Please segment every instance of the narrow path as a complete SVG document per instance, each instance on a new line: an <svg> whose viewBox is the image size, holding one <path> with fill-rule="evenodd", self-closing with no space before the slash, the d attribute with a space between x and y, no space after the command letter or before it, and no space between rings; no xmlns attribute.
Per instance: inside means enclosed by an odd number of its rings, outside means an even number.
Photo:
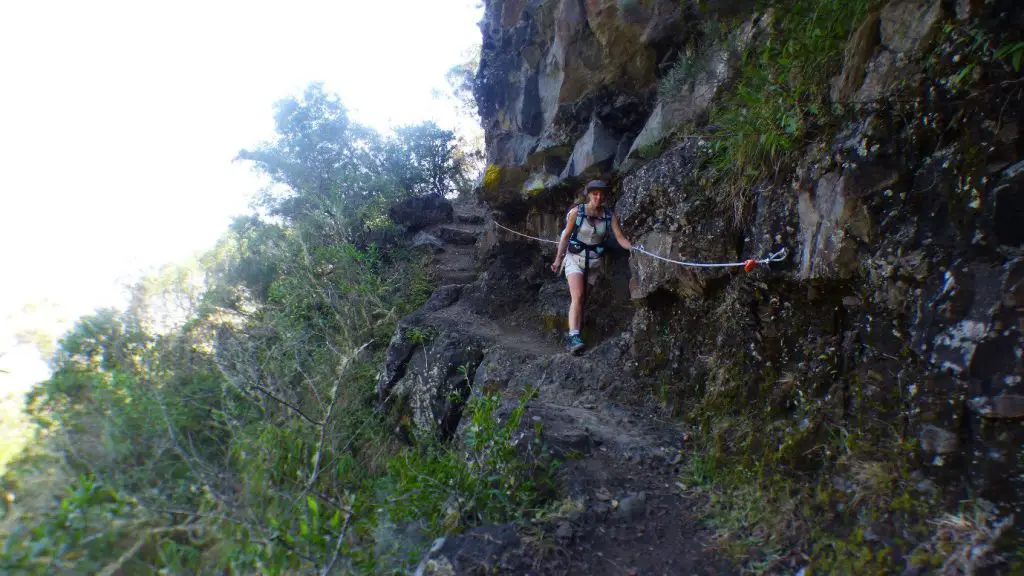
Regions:
<svg viewBox="0 0 1024 576"><path fill-rule="evenodd" d="M511 530L488 525L448 539L443 547L430 553L432 558L444 557L452 561L456 573L635 575L735 574L736 568L709 549L709 534L693 511L700 507L677 486L678 471L687 451L687 431L662 419L660 414L640 406L623 404L615 400L647 394L624 368L628 356L623 339L609 338L579 358L568 354L538 328L534 331L519 325L521 321L483 316L457 300L420 320L441 330L455 330L487 345L473 385L477 390L502 391L507 411L524 390L537 392L523 418L527 430L539 425L545 444L562 463L557 476L568 512L545 522ZM456 203L455 223L430 226L424 231L438 239L444 249L435 252L433 266L438 284L467 284L477 277L478 254L471 236L479 237L484 229L485 207ZM533 303L525 302L517 316L532 309ZM623 394L631 386L637 394Z"/></svg>

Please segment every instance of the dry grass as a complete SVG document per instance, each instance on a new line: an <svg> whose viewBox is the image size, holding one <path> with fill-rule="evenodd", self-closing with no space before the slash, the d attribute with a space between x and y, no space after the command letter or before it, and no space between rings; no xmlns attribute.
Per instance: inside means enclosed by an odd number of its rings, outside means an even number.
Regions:
<svg viewBox="0 0 1024 576"><path fill-rule="evenodd" d="M935 574L942 576L970 576L978 573L984 568L1004 562L1005 558L996 553L996 545L999 539L1010 530L1014 521L1014 516L997 517L994 511L989 507L978 504L969 512L954 515L948 514L929 522L937 528L931 539L917 548L913 557L931 559L936 568Z"/></svg>
<svg viewBox="0 0 1024 576"><path fill-rule="evenodd" d="M871 507L878 507L890 497L898 479L897 473L892 463L854 460L850 465L852 480L854 487L854 496L850 503L851 508L862 504Z"/></svg>

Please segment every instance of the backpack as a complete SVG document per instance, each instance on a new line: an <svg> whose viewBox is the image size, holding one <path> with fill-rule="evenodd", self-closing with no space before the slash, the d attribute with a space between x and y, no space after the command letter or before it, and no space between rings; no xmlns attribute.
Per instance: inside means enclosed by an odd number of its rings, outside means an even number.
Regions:
<svg viewBox="0 0 1024 576"><path fill-rule="evenodd" d="M568 242L568 249L570 253L577 254L585 251L594 253L599 256L604 252L606 245L611 245L610 238L614 238L614 234L611 228L611 223L613 215L612 211L608 208L604 208L604 214L600 219L606 223L604 238L601 244L592 245L584 243L578 239L578 233L586 217L586 211L585 204L580 204L577 208L576 224Z"/></svg>

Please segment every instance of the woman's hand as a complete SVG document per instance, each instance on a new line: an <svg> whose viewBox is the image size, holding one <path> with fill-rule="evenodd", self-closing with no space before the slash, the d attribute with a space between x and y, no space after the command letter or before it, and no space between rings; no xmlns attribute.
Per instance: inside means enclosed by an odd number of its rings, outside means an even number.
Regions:
<svg viewBox="0 0 1024 576"><path fill-rule="evenodd" d="M559 255L552 264L551 267L552 272L557 274L562 264L563 256Z"/></svg>

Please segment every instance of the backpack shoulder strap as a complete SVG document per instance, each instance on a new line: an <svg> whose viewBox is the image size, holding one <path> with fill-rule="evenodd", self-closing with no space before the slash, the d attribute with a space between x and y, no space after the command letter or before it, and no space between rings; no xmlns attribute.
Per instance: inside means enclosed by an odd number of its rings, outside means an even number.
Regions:
<svg viewBox="0 0 1024 576"><path fill-rule="evenodd" d="M610 222L612 220L613 216L613 211L609 208L605 208L604 216L603 219Z"/></svg>
<svg viewBox="0 0 1024 576"><path fill-rule="evenodd" d="M577 238L580 228L585 217L585 209L583 204L575 207L577 211L575 220L575 224L569 238L569 243L572 245L578 242ZM567 216L567 225L568 223L568 217L572 210L571 208Z"/></svg>

